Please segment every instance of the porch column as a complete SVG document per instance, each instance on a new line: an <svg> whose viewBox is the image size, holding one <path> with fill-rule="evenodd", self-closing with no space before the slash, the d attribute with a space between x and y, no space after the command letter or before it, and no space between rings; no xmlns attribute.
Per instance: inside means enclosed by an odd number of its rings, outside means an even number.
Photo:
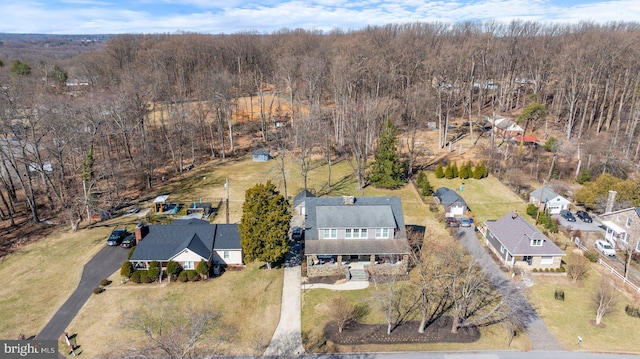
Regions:
<svg viewBox="0 0 640 359"><path fill-rule="evenodd" d="M370 255L370 263L373 264L375 263L375 255Z"/></svg>
<svg viewBox="0 0 640 359"><path fill-rule="evenodd" d="M342 266L342 255L338 255L337 258L338 266Z"/></svg>

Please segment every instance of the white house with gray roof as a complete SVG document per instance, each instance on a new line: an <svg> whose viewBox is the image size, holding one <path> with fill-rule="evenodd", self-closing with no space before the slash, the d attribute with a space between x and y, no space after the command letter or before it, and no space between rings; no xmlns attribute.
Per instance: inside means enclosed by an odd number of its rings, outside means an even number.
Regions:
<svg viewBox="0 0 640 359"><path fill-rule="evenodd" d="M358 264L359 267L383 264L395 265L399 272L405 272L409 250L400 197L361 197L345 196L343 197L306 197L305 204L306 219L305 224L305 254L307 258L307 273L309 277L340 274L348 274L350 269Z"/></svg>
<svg viewBox="0 0 640 359"><path fill-rule="evenodd" d="M547 186L542 186L531 192L529 198L529 203L535 204L538 207L550 214L559 214L561 210L568 210L571 204L569 200L561 196L555 192Z"/></svg>
<svg viewBox="0 0 640 359"><path fill-rule="evenodd" d="M485 243L489 246L500 259L505 266L512 267L518 267L524 269L554 269L560 267L562 258L565 253L533 225L520 216L514 211L495 221L487 221L486 228Z"/></svg>
<svg viewBox="0 0 640 359"><path fill-rule="evenodd" d="M164 269L169 261L178 262L183 269L194 269L202 259L210 265L235 266L243 266L242 248L237 224L212 224L207 221L198 219L177 219L173 223L165 225L148 225L141 223L136 227L135 234L137 244L130 260L134 267L142 269L148 268L150 262L155 261L160 262Z"/></svg>

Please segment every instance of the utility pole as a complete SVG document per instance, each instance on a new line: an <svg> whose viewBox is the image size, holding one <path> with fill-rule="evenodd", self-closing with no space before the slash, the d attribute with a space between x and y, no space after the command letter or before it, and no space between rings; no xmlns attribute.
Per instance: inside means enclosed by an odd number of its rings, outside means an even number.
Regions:
<svg viewBox="0 0 640 359"><path fill-rule="evenodd" d="M226 179L225 185L226 193L226 223L229 224L229 213L230 215L229 206L229 181L227 177Z"/></svg>
<svg viewBox="0 0 640 359"><path fill-rule="evenodd" d="M536 219L535 223L536 225L539 223L540 209L541 205L542 207L542 202L544 194L546 184L546 180L543 179L543 185L541 191L540 197L539 198L538 209L536 213ZM545 210L546 208L546 202L545 204Z"/></svg>

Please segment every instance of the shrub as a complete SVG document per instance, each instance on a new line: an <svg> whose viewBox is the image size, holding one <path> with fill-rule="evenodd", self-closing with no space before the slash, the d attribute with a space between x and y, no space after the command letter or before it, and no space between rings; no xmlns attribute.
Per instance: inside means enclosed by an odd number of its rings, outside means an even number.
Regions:
<svg viewBox="0 0 640 359"><path fill-rule="evenodd" d="M544 271L545 272L549 273L547 272L549 272L549 268L545 268Z"/></svg>
<svg viewBox="0 0 640 359"><path fill-rule="evenodd" d="M159 276L161 270L160 263L156 261L152 261L151 263L150 261L149 267L147 273L148 277L150 278L152 282L157 280Z"/></svg>
<svg viewBox="0 0 640 359"><path fill-rule="evenodd" d="M445 175L442 164L438 163L435 170L435 177L439 179L444 178L445 176Z"/></svg>
<svg viewBox="0 0 640 359"><path fill-rule="evenodd" d="M154 278L151 277L149 272L148 270L146 271L143 270L138 272L140 272L140 282L143 283L149 283L153 282Z"/></svg>
<svg viewBox="0 0 640 359"><path fill-rule="evenodd" d="M120 271L120 275L123 277L129 278L131 277L133 272L134 272L132 264L128 261L124 261L124 262L121 267Z"/></svg>
<svg viewBox="0 0 640 359"><path fill-rule="evenodd" d="M538 269L537 268L533 268L532 272L538 272Z"/></svg>
<svg viewBox="0 0 640 359"><path fill-rule="evenodd" d="M185 271L188 279L188 281L197 281L201 279L200 274L199 274L194 270L187 270Z"/></svg>
<svg viewBox="0 0 640 359"><path fill-rule="evenodd" d="M565 294L563 289L559 288L555 290L554 297L556 300L560 300L564 301L565 297Z"/></svg>
<svg viewBox="0 0 640 359"><path fill-rule="evenodd" d="M538 208L535 204L529 203L531 204L528 204L526 211L527 214L533 218L536 218L536 216L538 212Z"/></svg>
<svg viewBox="0 0 640 359"><path fill-rule="evenodd" d="M201 260L197 266L196 268L196 272L203 278L205 278L208 276L209 270L209 265L203 260Z"/></svg>
<svg viewBox="0 0 640 359"><path fill-rule="evenodd" d="M187 282L188 280L187 271L181 271L177 277L178 281L183 282Z"/></svg>
<svg viewBox="0 0 640 359"><path fill-rule="evenodd" d="M142 271L137 270L133 272L130 277L133 282L137 283L141 283L141 273Z"/></svg>
<svg viewBox="0 0 640 359"><path fill-rule="evenodd" d="M170 278L173 278L180 273L181 269L180 265L177 262L171 261L170 260L167 264L166 270L167 274Z"/></svg>
<svg viewBox="0 0 640 359"><path fill-rule="evenodd" d="M564 273L566 272L566 268L564 266L560 266L560 267L556 269L556 272Z"/></svg>
<svg viewBox="0 0 640 359"><path fill-rule="evenodd" d="M106 290L102 287L97 287L93 289L93 293L95 294L99 294L105 291Z"/></svg>
<svg viewBox="0 0 640 359"><path fill-rule="evenodd" d="M625 310L625 312L628 316L640 318L640 308L638 307L634 307L630 305L626 305Z"/></svg>
<svg viewBox="0 0 640 359"><path fill-rule="evenodd" d="M599 257L599 255L595 252L588 250L584 252L584 256L591 262L594 263L598 261Z"/></svg>
<svg viewBox="0 0 640 359"><path fill-rule="evenodd" d="M112 283L111 282L111 281L107 279L104 279L100 281L100 285L102 286L106 286Z"/></svg>

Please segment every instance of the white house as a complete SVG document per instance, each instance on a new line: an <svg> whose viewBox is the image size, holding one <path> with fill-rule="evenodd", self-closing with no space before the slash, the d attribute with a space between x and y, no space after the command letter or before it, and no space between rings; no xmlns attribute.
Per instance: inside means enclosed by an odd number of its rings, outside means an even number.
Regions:
<svg viewBox="0 0 640 359"><path fill-rule="evenodd" d="M529 203L535 204L538 207L545 211L548 211L549 214L559 214L561 210L568 210L571 204L570 201L554 192L552 189L547 186L543 186L538 188L530 193L529 199Z"/></svg>

